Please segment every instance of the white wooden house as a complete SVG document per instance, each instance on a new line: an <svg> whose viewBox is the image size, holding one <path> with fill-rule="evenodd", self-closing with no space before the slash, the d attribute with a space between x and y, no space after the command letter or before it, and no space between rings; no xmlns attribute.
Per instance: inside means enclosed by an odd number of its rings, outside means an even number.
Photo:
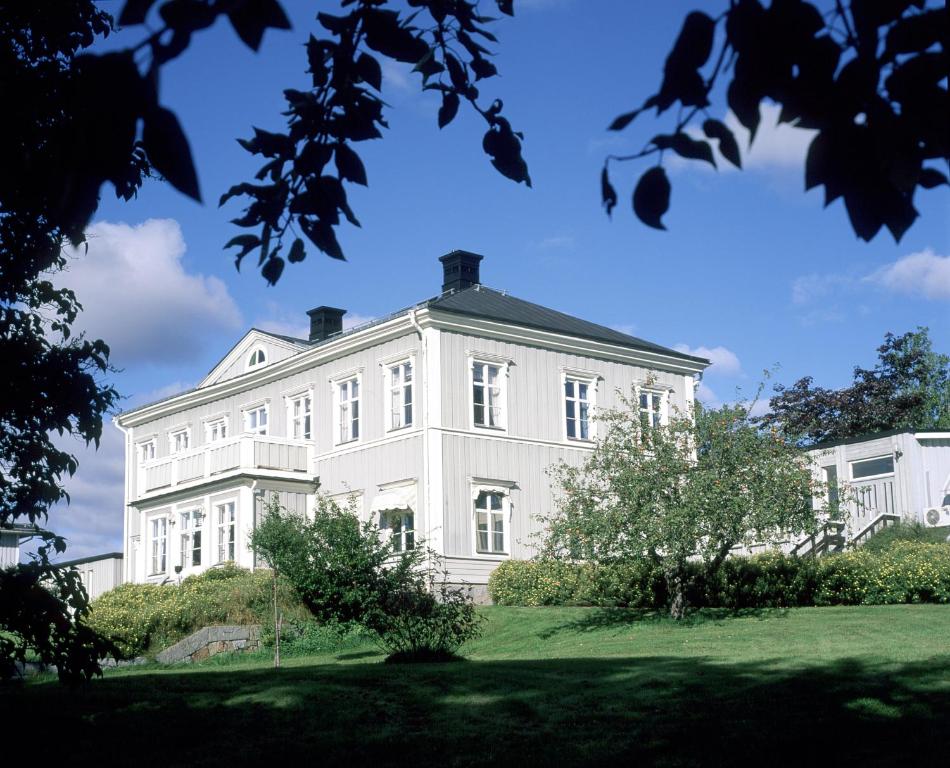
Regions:
<svg viewBox="0 0 950 768"><path fill-rule="evenodd" d="M845 540L852 544L860 544L884 526L903 520L931 526L950 526L950 432L908 431L882 433L823 444L810 452L817 462L824 480L829 486L844 485L848 490L847 513L845 517Z"/></svg>
<svg viewBox="0 0 950 768"><path fill-rule="evenodd" d="M312 508L316 481L323 493L354 495L364 517L372 516L405 548L421 537L444 558L454 581L484 586L492 569L505 559L530 557L538 528L537 515L551 510L554 495L546 469L558 461L579 462L591 448L596 432L593 410L617 405L616 391L637 388L644 417L662 423L674 409L691 410L696 380L709 362L483 287L479 274L481 256L457 250L442 257L443 285L437 296L358 328L342 332L344 310L323 306L310 311L311 333L304 340L251 329L195 389L121 414L115 421L126 437L125 578L137 582L174 579L231 560L251 568L256 564L247 542L267 496L276 492L283 506L302 512Z"/></svg>

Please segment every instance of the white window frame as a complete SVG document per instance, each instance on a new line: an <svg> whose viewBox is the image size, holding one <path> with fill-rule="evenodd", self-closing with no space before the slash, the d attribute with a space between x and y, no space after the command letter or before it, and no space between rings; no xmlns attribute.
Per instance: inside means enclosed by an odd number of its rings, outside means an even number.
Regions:
<svg viewBox="0 0 950 768"><path fill-rule="evenodd" d="M140 465L157 458L157 441L154 437L136 444L137 460Z"/></svg>
<svg viewBox="0 0 950 768"><path fill-rule="evenodd" d="M245 371L252 371L267 365L267 352L261 344L256 344L250 351L245 358Z"/></svg>
<svg viewBox="0 0 950 768"><path fill-rule="evenodd" d="M478 481L473 481L471 488L471 500L470 504L472 525L472 553L479 558L511 558L511 492L513 484L505 483ZM479 519L480 509L478 504L482 494L496 494L501 496L501 510L503 550L497 550L493 549L494 539L494 529L492 525L492 511L490 506L485 510L487 514L487 529L489 549L483 550L479 548Z"/></svg>
<svg viewBox="0 0 950 768"><path fill-rule="evenodd" d="M191 427L180 427L170 430L169 435L169 454L172 455L185 452L189 450L193 447L191 432Z"/></svg>
<svg viewBox="0 0 950 768"><path fill-rule="evenodd" d="M168 538L169 518L167 514L150 517L148 521L148 540L149 576L155 576L168 573ZM156 569L156 559L161 558L162 569ZM161 541L160 555L156 546Z"/></svg>
<svg viewBox="0 0 950 768"><path fill-rule="evenodd" d="M233 499L220 502L214 504L213 509L214 519L212 523L215 533L214 547L215 563L237 562L237 524L238 520L237 501ZM222 523L222 510L225 514L225 518ZM230 513L230 519L226 516Z"/></svg>
<svg viewBox="0 0 950 768"><path fill-rule="evenodd" d="M334 445L345 445L362 442L365 420L362 405L364 389L363 385L362 368L355 371L351 371L335 376L331 380L333 409L332 413ZM349 415L347 429L344 434L343 421L344 404ZM354 402L356 406L356 437L352 435L354 418L352 414ZM342 399L343 389L346 384L348 397L346 400ZM355 381L357 396L352 398L352 385Z"/></svg>
<svg viewBox="0 0 950 768"><path fill-rule="evenodd" d="M418 372L414 355L381 363L384 382L385 401L384 406L384 432L392 432L412 428L415 424L418 411ZM394 399L398 394L399 400L399 424L395 424L397 413L393 407ZM398 384L393 384L393 372L399 369L401 378ZM411 378L407 384L404 376L404 369L407 365L411 372ZM404 420L407 404L411 412L411 419L407 424ZM406 400L406 391L408 387L410 391L408 404Z"/></svg>
<svg viewBox="0 0 950 768"><path fill-rule="evenodd" d="M562 436L565 442L582 444L593 443L596 439L596 423L594 416L597 405L599 383L602 377L596 373L571 369L562 369L560 381L560 416ZM579 405L580 401L578 391L575 385L575 395L572 399L567 396L566 386L568 382L573 382L577 385L582 384L587 386L587 429L588 435L585 439L578 434L572 437L568 434L567 421L567 405L569 398ZM580 417L577 409L575 419L580 425Z"/></svg>
<svg viewBox="0 0 950 768"><path fill-rule="evenodd" d="M213 443L226 439L231 436L230 423L229 417L225 415L208 419L204 425L205 443Z"/></svg>
<svg viewBox="0 0 950 768"><path fill-rule="evenodd" d="M669 424L669 414L670 390L662 387L643 385L637 385L635 389L638 421L642 427L642 416L645 412L641 404L641 400L644 395L651 397L656 396L660 398L659 407L658 411L654 411L651 407L649 411L650 414L656 413L659 418L659 425L650 423L649 427L661 426L665 426Z"/></svg>
<svg viewBox="0 0 950 768"><path fill-rule="evenodd" d="M285 401L287 416L287 436L292 439L304 441L312 440L314 433L314 406L315 400L312 388L285 395ZM300 416L295 416L294 408L299 401L302 407L309 400L309 410L302 410ZM298 419L300 419L302 427L306 425L309 416L309 428L302 429L299 436L295 434Z"/></svg>
<svg viewBox="0 0 950 768"><path fill-rule="evenodd" d="M848 459L849 472L849 476L852 482L857 482L862 483L868 481L894 476L896 471L896 461L892 452L883 454L852 459ZM865 462L880 459L891 459L892 470L889 472L865 476L858 478L854 478L854 465Z"/></svg>
<svg viewBox="0 0 950 768"><path fill-rule="evenodd" d="M267 400L259 401L242 406L242 425L244 434L248 434L266 436L270 434L269 429L271 424L270 401L268 398ZM251 414L258 414L255 427L251 427ZM262 424L259 415L262 410L264 414L264 419Z"/></svg>
<svg viewBox="0 0 950 768"><path fill-rule="evenodd" d="M496 355L477 353L470 353L468 360L468 383L469 417L472 430L496 433L507 433L509 424L508 401L508 385L510 360ZM477 366L486 366L481 385L485 393L483 400L487 400L489 389L487 378L487 366L498 368L498 379L497 387L499 391L498 399L499 423L494 425L476 423L474 390L476 385L475 376L475 370ZM487 409L492 407L485 401L480 406Z"/></svg>
<svg viewBox="0 0 950 768"><path fill-rule="evenodd" d="M198 569L204 565L205 523L207 517L202 506L195 505L177 510L180 525L179 534L179 560L182 570ZM198 564L193 563L196 548L198 553ZM199 539L197 548L195 544L195 537L196 533Z"/></svg>

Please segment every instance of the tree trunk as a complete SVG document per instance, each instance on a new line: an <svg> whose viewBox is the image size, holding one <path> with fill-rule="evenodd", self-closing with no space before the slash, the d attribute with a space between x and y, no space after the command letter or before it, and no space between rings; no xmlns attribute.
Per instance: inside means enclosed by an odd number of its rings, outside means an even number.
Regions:
<svg viewBox="0 0 950 768"><path fill-rule="evenodd" d="M277 572L274 568L273 585L273 595L275 626L275 651L274 664L275 668L280 668L280 647L281 621L282 617L278 611L278 591Z"/></svg>
<svg viewBox="0 0 950 768"><path fill-rule="evenodd" d="M682 564L676 564L666 570L666 578L670 601L670 617L675 620L679 620L685 617L686 611L686 581L684 575L685 569Z"/></svg>

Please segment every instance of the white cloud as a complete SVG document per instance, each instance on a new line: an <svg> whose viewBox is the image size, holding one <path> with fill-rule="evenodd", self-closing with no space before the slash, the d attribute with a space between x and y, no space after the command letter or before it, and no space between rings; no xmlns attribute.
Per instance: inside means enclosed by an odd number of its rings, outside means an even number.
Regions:
<svg viewBox="0 0 950 768"><path fill-rule="evenodd" d="M181 261L186 248L178 222L168 219L150 219L139 225L99 222L91 226L87 233L88 250L75 249L65 270L54 278L57 283L74 290L84 309L76 324L94 338L103 338L110 347L112 361L119 366L140 362L160 363L165 362L184 363L196 359L209 339L217 332L236 330L242 323L241 314L224 283L217 277L188 273Z"/></svg>
<svg viewBox="0 0 950 768"><path fill-rule="evenodd" d="M803 170L807 152L815 131L796 128L787 123L778 123L780 108L773 104L765 103L760 106L761 120L752 145L749 144L749 133L730 110L723 121L733 133L738 144L743 168L758 170L781 170L794 169ZM673 154L669 160L672 168L687 168L714 171L708 163L687 160ZM718 152L718 141L711 141L719 172L738 170ZM698 124L687 129L687 133L698 139L707 140Z"/></svg>
<svg viewBox="0 0 950 768"><path fill-rule="evenodd" d="M178 380L152 390L135 394L122 404L123 410L132 408L141 405L153 403L173 396L190 389L194 388L194 383L185 382Z"/></svg>
<svg viewBox="0 0 950 768"><path fill-rule="evenodd" d="M408 92L414 88L410 81L410 77L412 73L412 67L408 64L391 60L387 58L383 61L382 68L382 72L384 84L384 88L388 86L400 91Z"/></svg>
<svg viewBox="0 0 950 768"><path fill-rule="evenodd" d="M674 346L675 350L683 353L708 359L712 362L707 372L724 375L737 375L741 373L741 364L736 354L727 348L722 346L711 347L701 346L693 348L685 344L681 343Z"/></svg>
<svg viewBox="0 0 950 768"><path fill-rule="evenodd" d="M909 295L918 295L931 300L950 299L950 256L937 255L932 249L928 248L923 251L907 255L877 270L864 278L864 280L878 285L892 292Z"/></svg>
<svg viewBox="0 0 950 768"><path fill-rule="evenodd" d="M780 109L776 104L761 104L761 121L751 148L748 141L749 134L732 112L728 113L724 122L736 135L742 157L743 167L748 169L791 168L803 169L808 148L816 131L796 128L786 123L778 123Z"/></svg>
<svg viewBox="0 0 950 768"><path fill-rule="evenodd" d="M711 408L717 408L722 404L719 398L716 394L706 383L701 381L696 389L695 396L704 406Z"/></svg>
<svg viewBox="0 0 950 768"><path fill-rule="evenodd" d="M853 287L854 279L846 275L834 274L811 274L795 279L792 285L792 300L794 304L802 305L826 298L836 293Z"/></svg>

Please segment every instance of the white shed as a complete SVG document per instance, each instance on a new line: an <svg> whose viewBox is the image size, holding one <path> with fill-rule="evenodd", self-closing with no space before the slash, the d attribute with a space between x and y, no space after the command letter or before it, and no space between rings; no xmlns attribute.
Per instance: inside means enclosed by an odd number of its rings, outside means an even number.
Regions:
<svg viewBox="0 0 950 768"><path fill-rule="evenodd" d="M881 433L822 444L811 451L817 460L826 483L847 485L857 503L849 504L846 539L858 544L884 526L900 520L913 521L929 526L950 526L950 431L930 432L904 430Z"/></svg>
<svg viewBox="0 0 950 768"><path fill-rule="evenodd" d="M98 596L115 588L124 582L123 573L123 555L120 551L71 560L56 564L61 568L75 568L79 573L90 600L94 600Z"/></svg>

